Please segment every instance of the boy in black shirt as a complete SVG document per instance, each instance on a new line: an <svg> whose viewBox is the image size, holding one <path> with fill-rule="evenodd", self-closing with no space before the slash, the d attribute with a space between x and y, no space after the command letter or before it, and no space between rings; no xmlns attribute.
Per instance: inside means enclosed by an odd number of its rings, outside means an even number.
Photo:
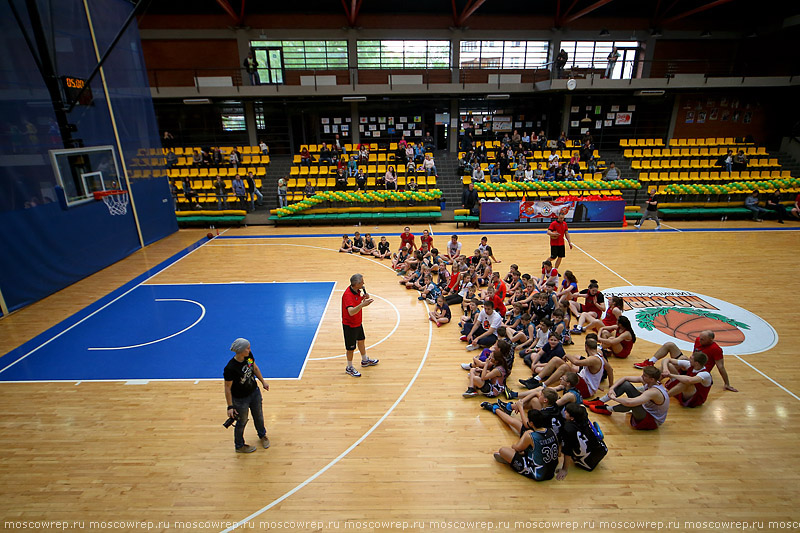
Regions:
<svg viewBox="0 0 800 533"><path fill-rule="evenodd" d="M608 450L603 440L597 436L588 418L587 412L583 406L577 403L570 403L564 408L566 420L558 435L561 442L561 449L563 456L563 463L557 471L556 478L562 481L567 475L568 463L572 463L585 470L592 471L607 454Z"/></svg>
<svg viewBox="0 0 800 533"><path fill-rule="evenodd" d="M236 453L253 453L257 448L245 443L243 435L248 419L248 410L252 413L254 424L264 449L269 448L270 443L266 433L262 409L262 396L256 382L256 378L261 382L264 390L269 390L269 386L263 377L260 370L254 361L254 357L250 349L250 342L243 338L238 338L232 344L230 349L236 354L228 363L224 369L225 395L228 407L227 411L228 417L235 418L236 422L234 434Z"/></svg>

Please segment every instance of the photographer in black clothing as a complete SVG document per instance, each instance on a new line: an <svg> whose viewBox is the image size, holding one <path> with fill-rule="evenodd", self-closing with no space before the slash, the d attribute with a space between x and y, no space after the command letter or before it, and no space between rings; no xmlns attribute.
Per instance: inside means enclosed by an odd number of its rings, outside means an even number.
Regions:
<svg viewBox="0 0 800 533"><path fill-rule="evenodd" d="M236 453L253 453L257 447L244 443L244 429L248 421L248 410L252 413L254 424L263 448L269 448L270 442L265 429L262 407L262 396L255 379L259 379L265 391L269 391L269 386L263 377L260 370L254 361L254 357L250 349L250 342L243 338L237 338L232 344L230 349L235 353L234 357L229 361L224 370L225 393L228 417L237 419L234 434Z"/></svg>

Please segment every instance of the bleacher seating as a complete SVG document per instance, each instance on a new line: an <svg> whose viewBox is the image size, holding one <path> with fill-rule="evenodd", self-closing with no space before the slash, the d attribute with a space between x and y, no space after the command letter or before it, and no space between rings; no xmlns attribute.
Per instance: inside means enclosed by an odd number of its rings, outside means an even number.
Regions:
<svg viewBox="0 0 800 533"><path fill-rule="evenodd" d="M230 205L235 205L237 199L232 190L232 182L235 175L245 176L251 171L254 175L256 188L261 189L266 172L266 167L270 162L270 156L262 154L261 149L257 146L244 146L239 148L242 160L237 168L230 164L229 158L234 146L219 146L223 161L219 164L212 163L208 165L193 165L192 155L194 151L200 151L201 147L177 147L173 149L179 160L173 167L165 170L177 192L177 203L179 208L188 207L189 201L183 197L183 178L189 178L193 189L198 195L198 203L203 207L211 209L216 208L217 200L214 191L214 182L218 176L222 176L228 190L227 200ZM164 155L168 150L164 149Z"/></svg>

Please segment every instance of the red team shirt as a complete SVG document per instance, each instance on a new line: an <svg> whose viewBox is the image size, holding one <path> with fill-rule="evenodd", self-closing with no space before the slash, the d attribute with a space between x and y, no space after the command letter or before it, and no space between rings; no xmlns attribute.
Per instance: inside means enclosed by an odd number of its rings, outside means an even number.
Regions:
<svg viewBox="0 0 800 533"><path fill-rule="evenodd" d="M407 246L405 245L409 243L412 244L412 248L416 249L416 246L414 241L415 239L414 235L411 233L402 233L400 237L401 239L401 248Z"/></svg>
<svg viewBox="0 0 800 533"><path fill-rule="evenodd" d="M507 288L503 280L499 280L495 286L495 293L492 299L495 309L499 313L501 317L505 316L506 312L506 308L504 304L504 300L507 292Z"/></svg>
<svg viewBox="0 0 800 533"><path fill-rule="evenodd" d="M430 235L426 236L424 235L422 236L421 237L421 241L422 245L427 245L429 251L433 248L433 237ZM411 242L413 242L413 234L412 237Z"/></svg>
<svg viewBox="0 0 800 533"><path fill-rule="evenodd" d="M706 354L708 359L706 364L703 370L710 372L715 366L717 361L723 359L723 353L721 348L717 343L713 342L707 346L701 346L698 338L696 339L694 345L694 351L700 351Z"/></svg>
<svg viewBox="0 0 800 533"><path fill-rule="evenodd" d="M564 234L568 231L568 227L566 221L559 223L558 220L554 220L547 229L550 231L558 232L559 236L555 238L551 238L551 245L556 246L565 246Z"/></svg>
<svg viewBox="0 0 800 533"><path fill-rule="evenodd" d="M361 291L355 292L349 286L344 292L342 298L342 324L355 328L362 324L362 310L351 316L347 310L350 307L354 307L360 304L365 299Z"/></svg>

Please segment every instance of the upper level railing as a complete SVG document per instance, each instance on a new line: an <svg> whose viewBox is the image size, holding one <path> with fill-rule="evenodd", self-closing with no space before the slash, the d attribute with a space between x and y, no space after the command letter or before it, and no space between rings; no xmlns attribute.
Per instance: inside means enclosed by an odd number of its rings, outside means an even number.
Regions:
<svg viewBox="0 0 800 533"><path fill-rule="evenodd" d="M239 87L257 85L273 86L278 94L282 87L303 86L318 92L330 86L339 86L388 85L390 91L400 91L407 86L433 86L445 84L458 84L464 87L469 84L482 84L489 88L512 84L532 88L538 82L568 78L596 80L607 78L607 62L597 64L567 65L562 69L552 68L548 64L536 69L480 69L466 68L455 71L450 69L419 70L409 69L400 70L356 69L322 70L316 69L283 71L280 84L263 83L269 76L265 73L256 80L241 67L221 68L194 68L148 69L150 86L156 89L164 87L194 87L199 93L203 88L218 87L233 87L238 91ZM686 59L618 61L611 75L611 79L631 81L635 79L669 80L679 75L701 75L706 79L722 77L742 78L757 77L794 76L798 74L788 65L776 68L760 63L753 64L706 60Z"/></svg>

